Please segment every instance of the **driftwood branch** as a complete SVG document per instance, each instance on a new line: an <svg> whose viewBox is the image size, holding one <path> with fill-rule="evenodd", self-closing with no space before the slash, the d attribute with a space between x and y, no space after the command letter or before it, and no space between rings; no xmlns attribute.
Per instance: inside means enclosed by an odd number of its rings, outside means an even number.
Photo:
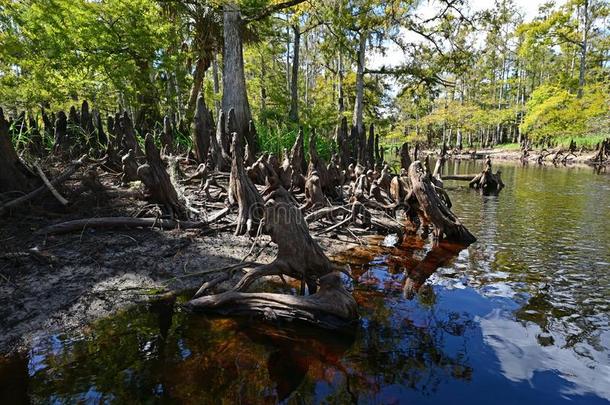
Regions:
<svg viewBox="0 0 610 405"><path fill-rule="evenodd" d="M8 209L22 204L40 195L50 189L45 185L44 185L23 196L16 199L10 201L1 206L0 207L0 214L4 213ZM56 178L49 182L53 186L60 184L70 178L81 166L85 164L87 156L83 156L78 160L74 162L72 166L67 169L60 175Z"/></svg>
<svg viewBox="0 0 610 405"><path fill-rule="evenodd" d="M77 231L81 231L87 228L105 229L118 228L158 227L164 229L172 229L179 228L183 229L204 228L210 223L206 221L202 222L184 221L167 219L151 218L115 217L99 217L93 218L74 220L52 225L37 231L36 234L56 234L67 233Z"/></svg>
<svg viewBox="0 0 610 405"><path fill-rule="evenodd" d="M48 179L38 164L34 164L34 166L39 176L42 180L45 185L56 199L64 206L68 204L69 203L55 188Z"/></svg>

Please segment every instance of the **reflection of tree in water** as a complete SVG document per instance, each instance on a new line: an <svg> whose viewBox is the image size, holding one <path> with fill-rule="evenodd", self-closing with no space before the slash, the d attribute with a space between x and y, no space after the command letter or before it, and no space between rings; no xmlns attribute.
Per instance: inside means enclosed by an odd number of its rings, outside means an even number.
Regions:
<svg viewBox="0 0 610 405"><path fill-rule="evenodd" d="M427 253L423 260L417 264L414 268L405 270L407 273L403 289L403 292L406 298L411 299L421 288L427 279L441 267L445 266L455 259L464 246L445 242L442 242L432 247Z"/></svg>
<svg viewBox="0 0 610 405"><path fill-rule="evenodd" d="M465 346L450 354L444 349L448 335L465 338L472 321L459 313L435 314L433 293L426 299L420 291L420 306L415 312L426 317L423 322L410 318L408 307L414 303L403 300L399 283L389 291L378 291L373 286L357 285L355 294L362 307L363 323L356 340L297 325L274 326L220 318L193 317L176 310L174 301L153 304L145 308L138 308L94 324L87 334L54 350L51 343L42 349L46 368L32 377L28 388L34 399L42 403L52 397L65 402L82 400L86 395L128 403L153 399L186 403L274 403L278 401L313 402L317 400L346 403L382 397L385 386L397 384L429 395L446 379L469 379L473 371L467 362ZM386 255L394 276L399 276L404 268L410 268L408 275L414 286L421 286L437 267L445 265L460 251L441 244L435 247L420 262L412 256L416 249L390 248Z"/></svg>
<svg viewBox="0 0 610 405"><path fill-rule="evenodd" d="M472 369L467 363L466 346L466 332L476 326L468 316L454 312L446 314L434 313L434 294L432 289L421 289L425 282L438 268L447 265L464 247L450 244L442 243L433 247L421 261L406 270L405 291L411 300L419 290L421 305L431 307L424 322L410 319L407 303L396 292L382 291L388 284L379 279L377 283L368 282L358 286L354 294L363 311L363 328L354 346L342 362L349 371L340 385L334 387L331 402L358 398L362 400L382 395L384 387L399 385L408 387L425 395L435 392L441 383L449 378L471 379ZM406 263L413 263L413 258L398 255L394 253L385 258L391 274ZM448 354L444 350L447 335L463 337L464 343L457 353ZM353 269L356 274L363 274L357 269Z"/></svg>

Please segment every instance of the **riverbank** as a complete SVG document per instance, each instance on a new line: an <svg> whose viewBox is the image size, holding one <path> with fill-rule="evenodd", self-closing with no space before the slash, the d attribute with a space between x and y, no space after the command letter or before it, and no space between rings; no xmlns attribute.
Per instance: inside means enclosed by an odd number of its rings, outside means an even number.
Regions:
<svg viewBox="0 0 610 405"><path fill-rule="evenodd" d="M566 156L565 149L561 148L549 148L542 151L538 150L530 150L526 160L529 163L538 164L541 155L540 163L553 165L553 159L557 156L557 152L561 152L556 163L562 165L582 165L590 166L594 165L593 160L597 153L596 151L583 150L571 154L564 160ZM453 153L449 150L448 158L466 160L479 159L483 159L490 155L492 160L498 160L518 162L522 162L523 154L521 150L511 146L507 147L502 147L479 149L463 149L462 153ZM435 148L434 150L425 150L421 153L435 155L439 153Z"/></svg>
<svg viewBox="0 0 610 405"><path fill-rule="evenodd" d="M103 195L79 191L78 181L68 181L61 192L70 197L70 204L65 208L49 197L43 204L15 211L0 219L0 340L0 354L27 349L38 334L45 334L76 329L135 304L157 299L196 289L204 282L217 276L222 271L245 260L257 263L270 263L277 254L276 245L268 243L270 238L264 235L256 239L233 236L235 214L230 214L206 228L165 230L148 228L101 230L84 227L82 231L56 235L36 234L39 230L53 224L75 219L103 217L136 217L150 208L146 202L129 196ZM318 236L317 240L327 254L332 256L358 245L359 240L335 236ZM113 174L99 173L99 180L109 188L117 180ZM236 270L234 277L218 287L225 288L232 286L243 273ZM193 198L202 191L197 187L185 186ZM254 266L243 266L246 270Z"/></svg>

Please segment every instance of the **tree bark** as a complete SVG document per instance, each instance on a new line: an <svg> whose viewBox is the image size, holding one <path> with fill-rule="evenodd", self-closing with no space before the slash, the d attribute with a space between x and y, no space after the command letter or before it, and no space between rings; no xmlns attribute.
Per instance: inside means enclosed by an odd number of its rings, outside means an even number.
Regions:
<svg viewBox="0 0 610 405"><path fill-rule="evenodd" d="M195 111L199 93L201 92L203 80L206 72L209 68L211 64L210 58L202 55L199 55L196 63L195 70L193 74L193 82L190 93L185 115L189 124L193 118L194 111Z"/></svg>
<svg viewBox="0 0 610 405"><path fill-rule="evenodd" d="M412 191L416 198L425 216L425 220L431 222L435 228L435 235L438 240L444 239L469 245L477 240L451 211L436 191L430 173L427 173L422 165L419 161L414 161L409 168L409 176L412 186Z"/></svg>
<svg viewBox="0 0 610 405"><path fill-rule="evenodd" d="M583 9L583 13L584 25L582 41L580 45L580 49L581 53L580 58L579 75L579 79L577 97L580 98L583 96L584 87L585 83L586 67L586 57L588 45L589 18L589 0L584 0Z"/></svg>
<svg viewBox="0 0 610 405"><path fill-rule="evenodd" d="M0 192L26 191L32 186L26 169L21 162L12 144L9 132L9 125L4 116L2 108L0 106Z"/></svg>
<svg viewBox="0 0 610 405"><path fill-rule="evenodd" d="M146 187L148 195L151 201L161 204L172 218L186 220L187 218L187 212L185 204L181 201L162 160L159 151L155 145L152 135L148 134L145 139L145 153L147 162L138 168L137 174Z"/></svg>
<svg viewBox="0 0 610 405"><path fill-rule="evenodd" d="M367 36L365 32L360 32L359 39L359 48L357 56L356 88L356 93L352 125L356 128L357 135L358 157L359 162L363 164L365 158L364 151L366 143L365 139L366 137L364 128L363 117L364 82L365 55L366 49L366 42Z"/></svg>
<svg viewBox="0 0 610 405"><path fill-rule="evenodd" d="M251 112L247 96L243 57L241 30L242 24L241 13L235 1L225 5L223 10L224 18L223 30L224 34L223 67L223 88L222 109L229 112L232 107L235 113L235 118L236 132L242 136L248 131L248 126L251 119Z"/></svg>
<svg viewBox="0 0 610 405"><path fill-rule="evenodd" d="M336 140L339 150L339 163L340 167L344 169L351 163L350 154L350 146L348 130L347 118L345 116L341 116L341 121L337 129L336 136Z"/></svg>
<svg viewBox="0 0 610 405"><path fill-rule="evenodd" d="M210 147L211 138L213 135L213 122L211 122L211 118L204 99L203 94L200 94L197 100L196 110L193 122L193 128L192 132L195 157L198 163L203 163L207 160Z"/></svg>
<svg viewBox="0 0 610 405"><path fill-rule="evenodd" d="M294 122L299 122L298 105L298 83L299 63L300 35L301 35L300 31L299 26L295 24L292 28L294 35L293 55L292 66L292 70L290 90L291 99L290 106L289 119Z"/></svg>
<svg viewBox="0 0 610 405"><path fill-rule="evenodd" d="M279 186L265 197L264 214L265 229L271 236L272 241L278 245L278 256L272 263L260 266L247 273L236 285L232 291L194 299L187 304L192 308L200 310L217 311L227 314L255 314L278 319L301 320L332 329L338 329L337 325L346 325L357 319L356 303L351 294L344 289L339 273L341 269L330 261L310 234L305 220L288 192ZM296 297L284 294L258 293L244 293L255 281L264 276L286 275L302 282L301 290L304 294L304 283L308 285L310 295L306 297ZM318 282L321 290L316 294Z"/></svg>
<svg viewBox="0 0 610 405"><path fill-rule="evenodd" d="M247 174L244 167L243 148L239 145L243 141L239 135L234 133L232 143L233 155L229 185L230 195L232 195L232 200L238 204L238 212L237 225L235 235L242 235L247 232L252 235L256 231L263 216L263 201L261 196Z"/></svg>

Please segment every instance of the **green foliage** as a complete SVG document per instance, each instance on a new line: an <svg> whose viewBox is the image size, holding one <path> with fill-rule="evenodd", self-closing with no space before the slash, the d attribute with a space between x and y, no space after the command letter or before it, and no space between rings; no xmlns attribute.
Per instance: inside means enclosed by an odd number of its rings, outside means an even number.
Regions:
<svg viewBox="0 0 610 405"><path fill-rule="evenodd" d="M597 120L608 116L610 104L610 98L607 91L601 86L593 86L587 87L584 96L580 99L566 90L550 85L543 85L534 91L527 105L527 113L520 127L522 132L526 134L533 140L560 137L573 137L589 133Z"/></svg>
<svg viewBox="0 0 610 405"><path fill-rule="evenodd" d="M163 70L170 61L162 51L168 47L169 26L156 3L150 0L109 0L101 2L62 0L44 0L16 2L3 0L0 9L3 45L0 49L0 97L6 106L10 103L13 107L28 108L38 104L54 103L54 107L65 108L78 99L88 99L101 108L114 109L118 100L122 100L136 106L146 94L157 94L162 83L152 78L153 69Z"/></svg>

